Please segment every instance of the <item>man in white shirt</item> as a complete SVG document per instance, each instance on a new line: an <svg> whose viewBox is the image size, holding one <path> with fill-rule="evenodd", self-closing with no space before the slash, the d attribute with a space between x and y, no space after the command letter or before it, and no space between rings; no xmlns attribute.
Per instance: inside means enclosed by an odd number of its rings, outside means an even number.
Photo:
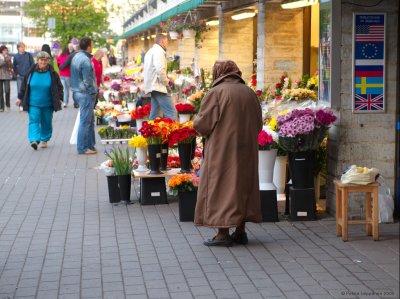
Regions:
<svg viewBox="0 0 400 299"><path fill-rule="evenodd" d="M168 40L167 36L158 33L155 38L155 43L151 49L146 54L144 58L144 70L143 74L144 78L144 85L145 93L151 93L151 108L150 119L154 119L158 117L161 109L165 117L176 120L177 113L171 98L168 94L167 87L169 81L167 77L167 67L166 50L168 46Z"/></svg>

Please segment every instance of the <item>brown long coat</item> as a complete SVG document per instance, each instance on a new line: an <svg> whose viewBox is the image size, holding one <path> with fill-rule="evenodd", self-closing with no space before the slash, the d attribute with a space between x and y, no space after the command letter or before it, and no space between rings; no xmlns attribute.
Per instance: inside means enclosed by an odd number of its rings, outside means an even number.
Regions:
<svg viewBox="0 0 400 299"><path fill-rule="evenodd" d="M195 225L201 225L210 227L221 228L235 227L244 222L261 222L261 214L258 169L258 134L262 127L262 114L259 102L254 92L244 84L240 71L232 61L236 69L226 66L214 72L214 78L219 78L213 82L213 86L202 101L199 113L194 122L194 128L206 138L204 157L201 167L201 172L195 214Z"/></svg>

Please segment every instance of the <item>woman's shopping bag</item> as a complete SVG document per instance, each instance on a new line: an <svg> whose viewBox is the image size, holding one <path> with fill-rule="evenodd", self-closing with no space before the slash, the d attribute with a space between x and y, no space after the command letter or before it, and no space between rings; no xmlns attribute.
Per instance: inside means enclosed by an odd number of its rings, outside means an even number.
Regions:
<svg viewBox="0 0 400 299"><path fill-rule="evenodd" d="M70 144L72 145L77 144L77 140L78 130L80 122L80 111L78 111L78 112L75 123L70 140Z"/></svg>

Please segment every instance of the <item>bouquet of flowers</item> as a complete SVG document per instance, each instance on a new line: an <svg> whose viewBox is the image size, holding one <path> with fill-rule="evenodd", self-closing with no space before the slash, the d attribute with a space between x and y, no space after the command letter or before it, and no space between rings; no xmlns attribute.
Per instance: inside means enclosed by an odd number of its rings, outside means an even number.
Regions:
<svg viewBox="0 0 400 299"><path fill-rule="evenodd" d="M198 110L199 112L201 102L205 94L203 90L201 90L197 92L188 97L188 100L194 108L194 113L198 113Z"/></svg>
<svg viewBox="0 0 400 299"><path fill-rule="evenodd" d="M143 148L147 146L147 142L145 138L143 136L139 135L135 135L128 141L128 145L132 147L141 148Z"/></svg>
<svg viewBox="0 0 400 299"><path fill-rule="evenodd" d="M323 140L331 124L336 120L336 116L327 108L323 108L316 110L308 108L302 110L296 109L286 114L278 116L277 121L278 126L279 142L284 149L290 152L298 152L312 150L317 150L320 144Z"/></svg>
<svg viewBox="0 0 400 299"><path fill-rule="evenodd" d="M283 73L283 74L279 80L275 85L275 89L270 91L270 96L273 97L280 99L282 98L283 93L286 89L290 89L291 85L291 82L287 74L288 73Z"/></svg>
<svg viewBox="0 0 400 299"><path fill-rule="evenodd" d="M171 119L167 118L156 118L158 119L143 122L142 127L139 131L146 140L148 144L161 144L167 142L171 132L171 128L174 124Z"/></svg>
<svg viewBox="0 0 400 299"><path fill-rule="evenodd" d="M120 148L116 148L118 149L110 149L109 151L105 150L104 152L106 156L110 159L115 170L115 174L118 175L122 175L131 174L133 170L134 164L133 159L131 159L130 153L128 148L124 151Z"/></svg>
<svg viewBox="0 0 400 299"><path fill-rule="evenodd" d="M195 107L193 105L184 103L179 103L175 105L177 111L181 114L192 114L194 111Z"/></svg>
<svg viewBox="0 0 400 299"><path fill-rule="evenodd" d="M315 91L305 88L296 88L292 89L287 89L283 91L283 98L285 99L298 101L311 99L312 100L316 100L317 98Z"/></svg>
<svg viewBox="0 0 400 299"><path fill-rule="evenodd" d="M196 191L198 187L199 181L199 177L198 177L194 174L179 174L172 176L168 182L168 186L172 192L173 191L177 192L180 191Z"/></svg>
<svg viewBox="0 0 400 299"><path fill-rule="evenodd" d="M274 148L277 148L277 145L279 138L278 134L270 128L266 126L264 126L262 130L259 132L258 137L259 150L270 150Z"/></svg>
<svg viewBox="0 0 400 299"><path fill-rule="evenodd" d="M142 107L140 106L135 109L137 110L133 110L131 113L132 118L137 119L145 119L149 117L151 109L151 104L148 104Z"/></svg>
<svg viewBox="0 0 400 299"><path fill-rule="evenodd" d="M195 129L194 131L193 125L193 121L188 121L188 122L181 124L179 124L179 127L171 131L170 135L169 136L169 145L170 147L176 144L183 143L191 143L193 140L197 135L197 133Z"/></svg>

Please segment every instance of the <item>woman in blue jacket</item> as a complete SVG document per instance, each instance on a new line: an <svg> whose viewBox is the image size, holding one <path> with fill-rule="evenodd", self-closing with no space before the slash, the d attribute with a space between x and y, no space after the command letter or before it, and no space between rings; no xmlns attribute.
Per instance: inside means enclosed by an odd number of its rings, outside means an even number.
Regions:
<svg viewBox="0 0 400 299"><path fill-rule="evenodd" d="M63 87L59 76L52 66L49 65L50 57L48 53L43 51L38 53L37 58L37 63L31 68L26 76L19 92L16 103L17 107L22 105L24 111L28 111L29 117L28 137L32 148L37 151L38 145L42 148L47 148L47 143L50 139L52 135L52 124L53 112L61 110L63 97Z"/></svg>

